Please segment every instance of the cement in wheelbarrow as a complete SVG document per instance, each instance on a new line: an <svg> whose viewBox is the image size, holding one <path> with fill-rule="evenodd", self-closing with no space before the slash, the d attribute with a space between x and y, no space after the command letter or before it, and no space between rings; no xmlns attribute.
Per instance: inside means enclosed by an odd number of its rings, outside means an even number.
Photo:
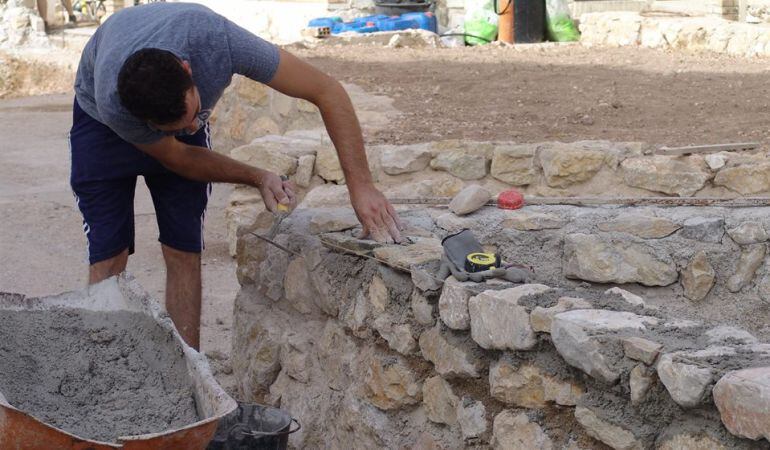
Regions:
<svg viewBox="0 0 770 450"><path fill-rule="evenodd" d="M214 432L218 419L234 409L236 404L216 383L203 356L184 344L158 303L145 294L133 279L122 277L107 280L84 291L37 299L26 299L18 295L0 295L0 448L58 449L113 448L141 449L204 448Z"/></svg>

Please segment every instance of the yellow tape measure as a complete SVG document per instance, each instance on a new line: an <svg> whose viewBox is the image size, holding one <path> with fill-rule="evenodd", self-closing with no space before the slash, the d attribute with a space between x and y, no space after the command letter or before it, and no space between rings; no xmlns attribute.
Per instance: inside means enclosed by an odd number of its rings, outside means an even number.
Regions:
<svg viewBox="0 0 770 450"><path fill-rule="evenodd" d="M490 253L476 252L478 253L471 253L467 255L465 263L465 270L468 272L478 272L488 270L493 268L500 267L501 263L498 254Z"/></svg>

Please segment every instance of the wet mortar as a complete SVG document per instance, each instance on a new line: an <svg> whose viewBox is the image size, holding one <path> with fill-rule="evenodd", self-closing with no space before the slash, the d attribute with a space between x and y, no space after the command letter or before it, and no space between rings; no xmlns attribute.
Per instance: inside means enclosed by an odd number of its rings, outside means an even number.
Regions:
<svg viewBox="0 0 770 450"><path fill-rule="evenodd" d="M174 341L171 333L163 329L151 318L143 314L124 311L112 312L97 312L75 309L60 309L45 311L0 311L0 391L11 405L34 416L44 422L83 438L114 443L118 437L159 432L188 425L198 420L192 385L181 347Z"/></svg>

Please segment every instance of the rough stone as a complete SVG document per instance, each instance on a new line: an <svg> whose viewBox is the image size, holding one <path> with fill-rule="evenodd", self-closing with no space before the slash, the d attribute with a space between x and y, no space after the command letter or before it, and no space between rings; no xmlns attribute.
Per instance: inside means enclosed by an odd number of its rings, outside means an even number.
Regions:
<svg viewBox="0 0 770 450"><path fill-rule="evenodd" d="M670 235L680 229L681 226L665 218L636 215L625 215L611 221L605 222L601 222L597 224L598 229L605 232L621 232L631 234L638 237L646 239L659 239Z"/></svg>
<svg viewBox="0 0 770 450"><path fill-rule="evenodd" d="M410 326L407 324L400 324L394 323L394 318L386 314L383 314L376 318L373 324L375 330L387 341L390 348L404 355L409 355L414 353L417 348L417 344Z"/></svg>
<svg viewBox="0 0 770 450"><path fill-rule="evenodd" d="M413 267L411 273L412 283L419 289L422 291L435 291L442 288L443 282L437 279L435 272L429 270L421 267Z"/></svg>
<svg viewBox="0 0 770 450"><path fill-rule="evenodd" d="M766 244L762 243L760 244L752 244L743 248L736 270L735 274L728 279L727 284L727 289L731 292L735 293L740 292L743 288L751 283L757 270L763 263L766 253Z"/></svg>
<svg viewBox="0 0 770 450"><path fill-rule="evenodd" d="M303 155L298 158L298 162L295 177L294 175L294 180L297 185L302 188L309 188L312 179L315 162L315 155Z"/></svg>
<svg viewBox="0 0 770 450"><path fill-rule="evenodd" d="M449 209L457 215L464 215L469 214L481 208L488 202L491 197L491 193L483 187L476 185L470 185L459 192L452 200L449 205Z"/></svg>
<svg viewBox="0 0 770 450"><path fill-rule="evenodd" d="M622 340L625 356L634 360L640 361L648 365L652 365L655 361L663 348L663 345L640 337L629 337Z"/></svg>
<svg viewBox="0 0 770 450"><path fill-rule="evenodd" d="M361 339L366 339L371 338L371 331L367 324L367 320L370 310L370 302L361 290L356 295L354 302L348 309L344 311L340 318L345 325L347 329L349 329L353 335Z"/></svg>
<svg viewBox="0 0 770 450"><path fill-rule="evenodd" d="M430 163L432 156L431 151L424 146L409 146L405 147L392 147L384 149L381 154L381 166L383 171L387 174L392 175L396 175L424 170Z"/></svg>
<svg viewBox="0 0 770 450"><path fill-rule="evenodd" d="M625 183L630 186L672 195L684 196L692 196L703 188L712 175L709 171L701 167L702 163L698 163L694 158L681 158L658 155L626 159L621 164Z"/></svg>
<svg viewBox="0 0 770 450"><path fill-rule="evenodd" d="M360 224L354 212L349 209L332 209L330 210L319 210L314 213L309 224L309 229L312 234L320 234L324 233L342 231L354 228Z"/></svg>
<svg viewBox="0 0 770 450"><path fill-rule="evenodd" d="M382 279L379 275L375 275L372 280L368 290L368 296L369 302L376 314L381 314L385 312L387 307L390 302L390 299L387 287Z"/></svg>
<svg viewBox="0 0 770 450"><path fill-rule="evenodd" d="M524 285L503 290L488 290L468 300L468 306L471 322L471 335L474 341L484 349L515 350L530 350L536 343L536 336L530 324L529 315L526 309L518 304L519 299L527 295L541 293L551 289L543 285Z"/></svg>
<svg viewBox="0 0 770 450"><path fill-rule="evenodd" d="M729 450L723 443L719 442L707 435L694 435L687 433L681 433L670 437L661 443L659 450Z"/></svg>
<svg viewBox="0 0 770 450"><path fill-rule="evenodd" d="M631 432L621 427L608 422L600 418L592 410L579 406L575 410L575 417L589 435L611 447L616 450L642 450L644 447Z"/></svg>
<svg viewBox="0 0 770 450"><path fill-rule="evenodd" d="M349 206L350 202L348 190L346 186L330 184L323 184L309 191L298 207L298 209L302 209L324 207L342 207Z"/></svg>
<svg viewBox="0 0 770 450"><path fill-rule="evenodd" d="M681 236L688 239L697 240L702 242L721 243L724 232L724 219L719 217L692 217L685 221L681 232Z"/></svg>
<svg viewBox="0 0 770 450"><path fill-rule="evenodd" d="M514 212L512 216L505 219L502 223L503 228L512 228L521 231L536 231L548 229L558 229L566 225L567 221L555 215L546 213L528 212L519 210Z"/></svg>
<svg viewBox="0 0 770 450"><path fill-rule="evenodd" d="M715 284L716 273L709 261L705 252L701 250L696 253L683 271L681 279L685 297L694 301L699 301L705 298Z"/></svg>
<svg viewBox="0 0 770 450"><path fill-rule="evenodd" d="M411 308L416 321L420 324L430 326L434 325L435 321L433 317L433 307L422 293L417 290L414 290L411 299Z"/></svg>
<svg viewBox="0 0 770 450"><path fill-rule="evenodd" d="M453 425L457 423L457 411L460 399L454 394L452 388L444 379L439 376L434 376L425 380L423 384L423 403L429 420L436 423L440 423L449 425Z"/></svg>
<svg viewBox="0 0 770 450"><path fill-rule="evenodd" d="M566 277L601 283L638 283L648 286L666 286L675 282L678 278L678 273L670 255L644 244L639 244L627 241L605 240L597 236L578 233L565 236L563 268Z"/></svg>
<svg viewBox="0 0 770 450"><path fill-rule="evenodd" d="M540 369L532 365L525 365L517 367L505 360L501 360L492 364L489 373L490 395L494 398L508 404L526 408L543 408L550 402L565 406L574 406L583 394L583 388L576 384L543 374Z"/></svg>
<svg viewBox="0 0 770 450"><path fill-rule="evenodd" d="M626 302L630 305L635 306L640 306L644 307L646 304L643 299L639 296L618 287L614 287L605 291L605 295L618 295Z"/></svg>
<svg viewBox="0 0 770 450"><path fill-rule="evenodd" d="M364 378L366 395L367 400L379 409L386 410L393 410L409 405L418 404L421 400L421 387L411 370L399 362L383 361L371 355L367 365L367 370Z"/></svg>
<svg viewBox="0 0 770 450"><path fill-rule="evenodd" d="M450 212L446 212L437 216L435 220L437 226L451 233L459 232L467 228L471 228L475 221L472 219L463 217L459 217Z"/></svg>
<svg viewBox="0 0 770 450"><path fill-rule="evenodd" d="M233 159L271 171L279 175L283 175L287 176L292 175L296 172L298 162L297 158L285 154L269 145L257 144L248 144L243 146L232 149L230 155Z"/></svg>
<svg viewBox="0 0 770 450"><path fill-rule="evenodd" d="M707 342L709 345L716 344L729 343L754 344L758 343L757 338L745 330L730 326L722 325L708 330L704 333L707 338Z"/></svg>
<svg viewBox="0 0 770 450"><path fill-rule="evenodd" d="M326 181L338 183L344 181L344 175L336 152L334 148L330 146L320 147L316 155L315 166L315 172Z"/></svg>
<svg viewBox="0 0 770 450"><path fill-rule="evenodd" d="M401 270L408 270L411 266L424 264L428 262L440 260L443 253L443 248L439 240L430 238L420 239L414 244L404 246L398 245L385 246L374 249L374 256L382 260L391 267Z"/></svg>
<svg viewBox="0 0 770 450"><path fill-rule="evenodd" d="M711 170L715 171L720 169L724 167L727 161L727 156L723 154L710 154L704 156L704 160Z"/></svg>
<svg viewBox="0 0 770 450"><path fill-rule="evenodd" d="M552 341L557 350L567 363L582 370L591 376L607 383L614 383L620 376L619 361L606 350L602 344L592 337L596 335L602 336L614 332L637 332L646 330L648 325L655 325L659 323L658 319L626 312L587 309L569 311L558 314L554 317L551 329Z"/></svg>
<svg viewBox="0 0 770 450"><path fill-rule="evenodd" d="M740 437L757 440L764 437L766 440L770 440L770 367L759 367L729 372L719 380L713 390L714 401L721 415L722 421L727 429L733 434Z"/></svg>
<svg viewBox="0 0 770 450"><path fill-rule="evenodd" d="M308 314L319 311L313 300L318 294L313 285L308 271L306 267L306 263L304 258L298 257L289 262L284 280L284 296L294 309L303 314Z"/></svg>
<svg viewBox="0 0 770 450"><path fill-rule="evenodd" d="M451 343L442 336L439 324L437 326L423 333L419 339L419 344L423 357L434 364L435 370L440 374L447 377L476 378L480 376L479 371L482 363L465 349Z"/></svg>
<svg viewBox="0 0 770 450"><path fill-rule="evenodd" d="M535 147L531 145L500 145L495 148L492 159L491 168L491 176L505 183L516 186L523 186L535 183L537 173L533 159L535 152Z"/></svg>
<svg viewBox="0 0 770 450"><path fill-rule="evenodd" d="M605 159L605 154L600 151L577 148L568 144L556 143L540 149L539 158L547 184L551 187L562 188L591 179L601 168Z"/></svg>
<svg viewBox="0 0 770 450"><path fill-rule="evenodd" d="M770 191L770 162L757 162L749 164L723 168L717 173L714 180L714 184L718 186L723 186L742 195L750 195Z"/></svg>
<svg viewBox="0 0 770 450"><path fill-rule="evenodd" d="M554 447L553 442L537 423L531 422L525 413L516 413L511 410L504 410L495 417L493 424L493 429L492 448L496 450L552 450Z"/></svg>
<svg viewBox="0 0 770 450"><path fill-rule="evenodd" d="M441 319L449 328L457 330L466 330L470 329L470 315L468 309L468 301L472 293L467 287L473 283L464 283L457 281L454 277L450 276L445 282L439 300L439 311Z"/></svg>
<svg viewBox="0 0 770 450"><path fill-rule="evenodd" d="M465 180L477 180L485 177L487 173L487 160L485 155L481 154L470 154L460 150L451 150L453 151L441 152L430 163L431 168L448 172L456 177Z"/></svg>
<svg viewBox="0 0 770 450"><path fill-rule="evenodd" d="M674 401L681 406L685 408L692 408L698 406L703 400L713 380L712 369L701 367L683 362L678 362L677 353L672 354L665 354L661 356L657 366L658 377L666 388Z"/></svg>
<svg viewBox="0 0 770 450"><path fill-rule="evenodd" d="M551 307L546 308L538 306L534 308L530 315L530 322L534 331L550 333L553 318L556 314L567 311L577 309L588 309L592 308L591 303L583 299L579 298L561 297L558 301L556 305Z"/></svg>
<svg viewBox="0 0 770 450"><path fill-rule="evenodd" d="M637 405L643 402L649 391L653 381L652 376L648 375L646 368L641 364L634 367L631 371L629 377L630 396L632 404Z"/></svg>
<svg viewBox="0 0 770 450"><path fill-rule="evenodd" d="M727 233L734 242L741 245L746 245L766 242L768 239L768 235L762 224L758 222L745 222L734 228L727 230Z"/></svg>
<svg viewBox="0 0 770 450"><path fill-rule="evenodd" d="M458 404L457 413L457 419L461 429L464 440L480 437L486 431L487 427L486 414L486 410L482 402L473 400L466 397Z"/></svg>

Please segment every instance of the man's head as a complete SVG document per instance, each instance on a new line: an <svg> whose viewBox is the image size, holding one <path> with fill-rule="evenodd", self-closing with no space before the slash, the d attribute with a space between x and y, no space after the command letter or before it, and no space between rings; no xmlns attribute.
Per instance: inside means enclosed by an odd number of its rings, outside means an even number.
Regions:
<svg viewBox="0 0 770 450"><path fill-rule="evenodd" d="M118 75L118 91L122 105L135 116L147 122L151 127L166 132L196 132L200 122L197 118L201 108L200 96L193 83L192 71L188 62L180 60L172 53L161 49L145 48L134 53L125 61Z"/></svg>

